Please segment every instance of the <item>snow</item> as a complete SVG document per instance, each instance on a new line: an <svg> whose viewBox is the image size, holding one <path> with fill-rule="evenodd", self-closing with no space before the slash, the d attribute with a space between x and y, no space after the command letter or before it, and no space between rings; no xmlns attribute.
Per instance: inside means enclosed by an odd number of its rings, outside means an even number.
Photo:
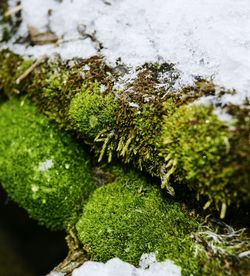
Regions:
<svg viewBox="0 0 250 276"><path fill-rule="evenodd" d="M53 166L53 160L47 160L43 162L41 162L39 163L38 170L41 171L45 171L49 169Z"/></svg>
<svg viewBox="0 0 250 276"><path fill-rule="evenodd" d="M241 104L245 97L250 97L250 0L189 0L136 0L65 0L61 1L43 0L22 0L23 13L23 22L16 37L26 36L29 24L36 28L41 32L52 30L59 39L57 45L50 45L27 47L14 43L15 38L7 45L17 52L26 55L37 57L45 53L51 55L56 52L60 53L64 59L76 57L86 58L98 53L104 56L107 62L113 66L118 59L132 68L130 72L134 72L134 68L148 62L170 62L175 64L180 76L180 85L192 84L195 76L211 79L218 85L223 86L229 89L234 88L239 92L236 96L229 98L225 96L225 101L232 101Z"/></svg>
<svg viewBox="0 0 250 276"><path fill-rule="evenodd" d="M132 265L127 263L123 261L118 258L114 258L108 261L106 264L97 262L89 261L85 262L82 266L78 268L73 271L72 276L161 276L165 275L172 276L181 276L181 268L175 265L169 260L160 263L156 262L155 256L154 252L149 254L145 254L141 257L145 260L140 262L141 268L137 268Z"/></svg>
<svg viewBox="0 0 250 276"><path fill-rule="evenodd" d="M52 272L47 275L50 276L63 276L67 273L57 272L52 271Z"/></svg>

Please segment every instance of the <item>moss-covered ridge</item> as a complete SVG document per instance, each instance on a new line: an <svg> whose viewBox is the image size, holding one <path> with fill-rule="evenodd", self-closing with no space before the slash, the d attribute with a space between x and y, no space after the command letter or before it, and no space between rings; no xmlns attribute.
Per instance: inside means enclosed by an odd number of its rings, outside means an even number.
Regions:
<svg viewBox="0 0 250 276"><path fill-rule="evenodd" d="M72 139L68 134L63 133L52 124L49 123L47 118L42 114L38 113L35 107L31 105L29 100L25 98L19 100L12 98L0 106L0 131L1 135L0 144L0 181L10 198L17 202L21 207L25 208L31 217L35 219L40 223L52 229L64 229L75 223L81 210L81 206L86 200L91 192L96 188L91 178L91 172L89 166L89 159L85 152Z"/></svg>
<svg viewBox="0 0 250 276"><path fill-rule="evenodd" d="M178 75L171 64L153 65L148 64L138 69L137 76L133 81L119 89L114 86L115 82L119 81L119 75L122 71L120 67L114 68L108 67L100 57L95 57L85 60L74 60L62 62L59 57L47 60L33 68L32 72L19 83L15 80L25 72L26 65L33 61L28 61L8 51L2 51L0 55L1 64L0 73L0 93L10 94L17 93L27 93L36 104L38 109L65 129L76 132L86 143L91 144L98 159L109 162L116 157L162 179L162 187L166 188L173 195L178 184L181 184L196 192L197 198L201 198L205 208L215 207L224 217L228 205L238 206L249 201L249 167L250 161L249 130L250 126L249 103L247 102L240 107L232 105L222 106L221 97L226 93L232 94L236 91L226 91L222 88L218 88L209 81L198 79L194 85L178 90L173 88ZM222 122L214 111L218 106L233 117L229 123ZM216 97L216 105L197 106L196 101L206 96ZM162 79L163 73L167 73L166 78Z"/></svg>

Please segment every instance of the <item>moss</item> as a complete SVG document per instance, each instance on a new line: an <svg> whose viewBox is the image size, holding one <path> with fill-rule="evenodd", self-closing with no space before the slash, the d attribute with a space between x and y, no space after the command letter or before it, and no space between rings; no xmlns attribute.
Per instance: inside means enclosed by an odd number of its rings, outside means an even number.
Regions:
<svg viewBox="0 0 250 276"><path fill-rule="evenodd" d="M161 177L164 164L164 159L160 153L159 148L161 145L161 136L163 121L163 115L171 116L178 107L188 103L190 103L203 96L211 95L215 95L215 87L211 82L198 78L193 86L189 86L177 91L173 88L178 77L178 74L172 64L162 63L164 64L146 64L138 69L137 77L124 88L118 95L120 108L116 113L116 124L112 131L104 125L101 134L95 140L94 148L95 152L99 153L99 160L107 156L110 162L113 156L118 156L124 163L132 163L141 170L146 171L154 176ZM163 79L163 74L167 76Z"/></svg>
<svg viewBox="0 0 250 276"><path fill-rule="evenodd" d="M22 207L25 208L32 218L37 219L39 223L53 229L62 229L75 222L79 214L80 208L95 187L91 180L90 171L88 163L88 157L85 153L69 136L61 132L55 127L48 122L47 118L43 115L38 113L36 109L24 98L20 101L13 98L0 106L0 131L1 135L0 146L0 180L8 195Z"/></svg>
<svg viewBox="0 0 250 276"><path fill-rule="evenodd" d="M112 83L111 82L108 75L109 69L104 63L102 59L97 57L93 57L89 59L81 60L72 60L68 62L64 62L58 57L47 61L33 71L32 80L33 80L27 92L35 103L40 111L45 114L51 119L59 124L59 126L71 131L73 127L70 121L68 115L71 101L76 94L80 93L84 90L91 91L93 87L93 83L97 83L97 85L105 85L107 92L111 90ZM93 90L97 92L97 89Z"/></svg>
<svg viewBox="0 0 250 276"><path fill-rule="evenodd" d="M56 122L61 127L67 128L68 124L68 120L67 113L70 100L77 92L81 79L76 77L73 71L70 75L70 71L63 67L59 58L54 58L53 60L47 61L36 68L35 69L32 74L32 82L29 86L27 92L40 111L49 117L49 119ZM75 76L74 81L72 81L72 76Z"/></svg>
<svg viewBox="0 0 250 276"><path fill-rule="evenodd" d="M111 94L105 94L100 91L100 86L98 83L94 83L87 86L83 86L81 89L82 91L75 96L72 100L70 106L69 113L69 117L74 128L82 134L86 138L92 142L100 131L101 132L104 128L111 129L114 127L116 121L115 114L118 108L118 104L113 95Z"/></svg>
<svg viewBox="0 0 250 276"><path fill-rule="evenodd" d="M216 116L212 116L212 106L207 113L201 111L197 123L195 118L192 122L187 122L187 130L183 121L189 116L186 106L205 96L211 96L215 98L218 105L221 105L221 97L225 94L234 94L235 91L217 87L210 81L202 79L197 79L194 84L178 90L174 88L178 75L172 64L147 64L137 69L137 78L123 86L122 90L117 91L113 84L117 77L115 71L108 67L101 57L93 57L85 60L75 59L68 61L62 61L59 57L46 61L35 68L30 75L18 85L15 81L33 61L25 61L20 57L8 51L0 51L1 64L0 69L0 98L3 93L10 95L17 93L28 93L40 111L56 122L59 126L84 138L84 142L91 144L93 151L100 161L110 161L118 157L122 162L132 164L138 168L162 179L164 188L168 189L169 193L174 194L173 182L180 182L191 190L196 190L197 196L205 196L206 207L210 206L212 210L216 206L223 216L228 205L236 206L248 201L249 165L249 103L243 108L238 109L234 106L223 107L224 111L231 114L235 122L232 128L219 121ZM200 152L181 150L183 146L195 147L195 143L202 144L195 132L199 132L201 137L209 137L210 131L216 145L212 146L213 142L206 141L206 145L200 147ZM165 144L167 138L175 139L175 143ZM186 197L186 189L179 189ZM211 122L206 124L206 115ZM181 143L176 137L180 134ZM99 92L105 87L104 93ZM198 124L198 131L194 130ZM203 154L206 160L201 159ZM197 163L197 172L194 171ZM233 181L229 183L230 176ZM181 112L185 113L184 119ZM191 140L192 135L196 136ZM205 150L208 156L204 155Z"/></svg>
<svg viewBox="0 0 250 276"><path fill-rule="evenodd" d="M170 65L164 64L161 66L147 64L138 69L137 78L132 82L125 86L123 91L115 92L119 102L119 109L116 113L116 124L112 131L104 128L103 132L95 140L94 148L99 155L99 161L107 156L110 162L113 156L117 156L125 163L132 163L141 170L145 170L151 174L159 176L159 164L163 162L161 157L157 153L157 148L156 146L158 137L161 130L161 118L163 114L163 99L161 99L165 92L157 87L160 74L165 70L169 70L171 77L170 83L173 77L174 71Z"/></svg>
<svg viewBox="0 0 250 276"><path fill-rule="evenodd" d="M195 190L198 198L202 195L207 197L207 201L205 208L211 204L215 204L218 210L221 210L221 216L224 217L227 206L232 203L247 202L250 198L248 186L249 180L249 175L247 167L249 167L249 153L247 158L245 151L244 159L237 154L238 161L230 151L235 151L235 145L233 146L231 142L231 137L235 137L235 133L231 131L227 125L218 119L217 115L213 114L213 107L197 106L190 106L184 105L179 108L170 116L166 116L164 120L163 133L162 137L163 141L162 153L165 158L165 167L166 171L162 185L168 187L169 183L174 179L188 186L190 190ZM243 146L246 148L247 139L238 146L237 151L239 153L239 147ZM249 129L249 120L244 127ZM239 137L237 137L236 141L239 141ZM243 118L247 119L247 115Z"/></svg>
<svg viewBox="0 0 250 276"><path fill-rule="evenodd" d="M157 256L159 260L170 259L182 267L184 275L197 274L199 270L199 262L194 256L194 243L190 237L190 233L198 229L198 224L184 213L178 204L167 198L164 198L160 190L152 183L146 181L143 177L132 171L126 172L116 169L115 170L117 177L113 183L102 187L96 190L87 203L84 208L83 215L77 224L78 235L91 259L104 262L113 257L118 257L125 261L138 265L140 257L143 253L158 252Z"/></svg>

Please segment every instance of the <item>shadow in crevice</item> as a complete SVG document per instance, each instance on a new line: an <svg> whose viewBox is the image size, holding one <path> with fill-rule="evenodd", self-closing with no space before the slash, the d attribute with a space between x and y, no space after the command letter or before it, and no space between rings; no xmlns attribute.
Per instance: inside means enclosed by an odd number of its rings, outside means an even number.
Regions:
<svg viewBox="0 0 250 276"><path fill-rule="evenodd" d="M0 186L0 276L39 276L45 275L66 257L67 253L67 246L65 240L65 232L51 232L44 227L40 226L33 220L29 218L25 210L19 208L16 204L9 200L6 194Z"/></svg>

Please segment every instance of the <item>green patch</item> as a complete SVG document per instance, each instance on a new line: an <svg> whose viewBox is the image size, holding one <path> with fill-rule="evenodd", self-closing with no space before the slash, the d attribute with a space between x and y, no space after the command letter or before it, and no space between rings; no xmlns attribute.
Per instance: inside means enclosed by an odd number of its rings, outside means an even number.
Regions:
<svg viewBox="0 0 250 276"><path fill-rule="evenodd" d="M91 179L88 157L78 144L71 139L67 134L61 132L53 125L49 123L47 118L43 115L38 113L36 109L24 97L20 101L12 97L10 100L0 106L0 131L1 135L0 144L0 181L10 197L22 207L26 209L30 216L38 220L39 223L53 229L62 229L74 224L78 217L81 207L95 187Z"/></svg>
<svg viewBox="0 0 250 276"><path fill-rule="evenodd" d="M167 198L164 198L159 188L147 181L141 176L132 171L125 172L119 169L112 169L117 176L114 182L95 191L84 208L83 216L77 224L78 235L85 249L93 260L102 261L104 262L114 257L118 257L137 266L140 258L143 253L158 252L157 257L160 260L170 259L182 267L183 275L198 274L200 270L198 259L194 257L195 245L190 236L190 234L198 229L198 224L185 213L181 210L180 205Z"/></svg>

